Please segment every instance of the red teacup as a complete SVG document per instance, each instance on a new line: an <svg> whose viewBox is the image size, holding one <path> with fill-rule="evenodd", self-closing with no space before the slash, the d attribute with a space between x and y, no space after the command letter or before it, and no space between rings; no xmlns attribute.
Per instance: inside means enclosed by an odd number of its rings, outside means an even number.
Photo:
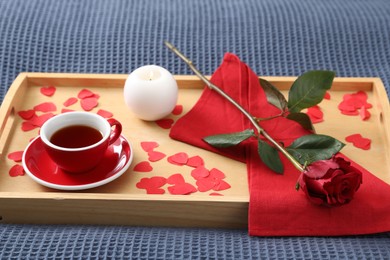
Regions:
<svg viewBox="0 0 390 260"><path fill-rule="evenodd" d="M61 168L66 171L77 173L84 172L92 169L97 166L103 157L108 147L118 139L121 133L122 129L120 122L114 119L106 119L96 114L85 112L68 112L54 117L45 122L40 131L40 137L44 144L45 149L53 161ZM91 136L95 136L93 139Z"/></svg>

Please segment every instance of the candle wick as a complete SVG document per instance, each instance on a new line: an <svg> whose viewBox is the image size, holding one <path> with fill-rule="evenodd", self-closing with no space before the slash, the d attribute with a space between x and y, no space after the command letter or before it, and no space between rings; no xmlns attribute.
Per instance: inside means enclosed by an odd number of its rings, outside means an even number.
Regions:
<svg viewBox="0 0 390 260"><path fill-rule="evenodd" d="M149 81L152 81L153 79L154 73L155 72L151 71L149 73Z"/></svg>

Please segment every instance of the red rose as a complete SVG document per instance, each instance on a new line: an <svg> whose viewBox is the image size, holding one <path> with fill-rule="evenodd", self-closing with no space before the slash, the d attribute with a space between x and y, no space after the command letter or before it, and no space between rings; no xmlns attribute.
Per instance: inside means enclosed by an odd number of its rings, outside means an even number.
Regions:
<svg viewBox="0 0 390 260"><path fill-rule="evenodd" d="M362 173L354 167L350 165L350 162L338 157L339 158L334 157L331 159L317 161L309 165L301 175L298 181L300 187L306 194L310 201L318 205L335 206L339 206L350 202L353 198L355 193L359 188L362 181Z"/></svg>

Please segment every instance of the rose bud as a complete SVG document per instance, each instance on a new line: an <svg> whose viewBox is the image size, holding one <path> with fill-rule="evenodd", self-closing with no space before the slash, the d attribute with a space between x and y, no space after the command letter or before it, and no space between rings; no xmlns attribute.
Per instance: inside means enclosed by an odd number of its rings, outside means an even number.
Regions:
<svg viewBox="0 0 390 260"><path fill-rule="evenodd" d="M338 157L334 157L328 160L323 160L317 161L307 166L305 171L303 171L299 178L298 183L299 187L305 192L310 201L318 205L333 206L339 206L350 202L353 198L355 193L359 188L362 181L362 173L354 167L350 165L350 162Z"/></svg>

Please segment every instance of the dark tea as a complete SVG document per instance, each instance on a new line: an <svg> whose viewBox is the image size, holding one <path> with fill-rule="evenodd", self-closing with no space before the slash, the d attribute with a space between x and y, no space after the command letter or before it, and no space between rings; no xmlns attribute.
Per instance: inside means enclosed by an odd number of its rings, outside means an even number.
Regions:
<svg viewBox="0 0 390 260"><path fill-rule="evenodd" d="M65 127L58 130L51 136L50 142L58 146L68 148L79 148L89 146L94 144L100 141L103 137L101 132L89 126L81 125L74 125L72 126Z"/></svg>

